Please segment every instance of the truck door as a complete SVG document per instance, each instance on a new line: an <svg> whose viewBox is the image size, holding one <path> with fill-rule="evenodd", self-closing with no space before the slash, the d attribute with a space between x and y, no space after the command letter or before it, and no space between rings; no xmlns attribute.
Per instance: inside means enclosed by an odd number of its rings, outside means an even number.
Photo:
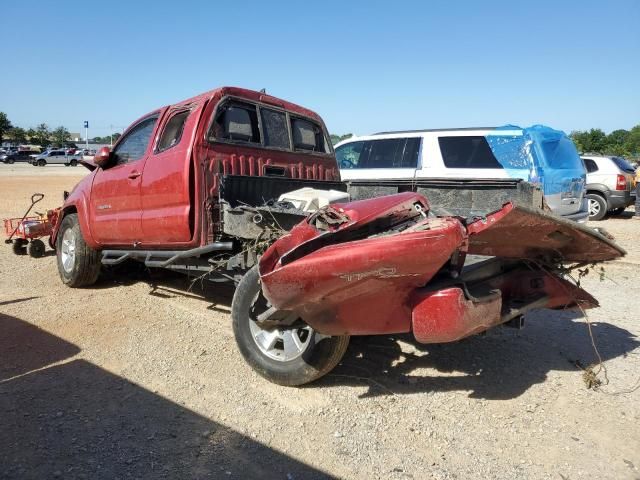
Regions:
<svg viewBox="0 0 640 480"><path fill-rule="evenodd" d="M94 238L103 245L130 246L140 241L142 236L141 225L141 209L140 186L143 169L151 147L151 141L159 116L158 114L152 114L131 127L114 149L112 164L106 169L99 169L95 175L92 187L90 205L90 221Z"/></svg>
<svg viewBox="0 0 640 480"><path fill-rule="evenodd" d="M175 106L164 116L159 129L157 145L146 160L141 181L141 199L142 205L141 222L143 245L175 245L189 242L193 234L191 192L194 187L190 181L192 165L191 147L203 105L192 105Z"/></svg>

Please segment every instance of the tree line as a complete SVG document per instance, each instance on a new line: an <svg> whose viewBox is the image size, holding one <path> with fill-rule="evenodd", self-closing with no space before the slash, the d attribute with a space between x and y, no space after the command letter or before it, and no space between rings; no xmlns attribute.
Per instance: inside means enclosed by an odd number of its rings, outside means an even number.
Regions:
<svg viewBox="0 0 640 480"><path fill-rule="evenodd" d="M600 129L593 129L582 131L575 131L571 132L570 136L579 151L583 153L596 153L608 155L624 156L630 158L636 158L640 157L640 125L637 125L629 130L621 129L616 130L607 135Z"/></svg>
<svg viewBox="0 0 640 480"><path fill-rule="evenodd" d="M34 128L24 129L20 127L13 126L7 115L3 112L0 112L0 144L6 140L18 145L22 144L31 143L45 147L51 146L58 147L62 147L70 143L71 137L70 133L65 127L61 126L51 129L46 123L41 123ZM92 139L92 143L110 143L112 138L114 143L120 137L121 133L114 133L113 136L95 137Z"/></svg>
<svg viewBox="0 0 640 480"><path fill-rule="evenodd" d="M570 132L570 136L580 153L596 153L608 155L615 155L636 158L640 157L640 124L628 130L622 129L615 130L607 135L601 129L579 130ZM44 123L39 124L36 128L25 129L13 126L5 113L0 111L0 144L6 139L15 144L34 143L46 147L50 145L62 146L70 141L70 133L65 127L60 126L52 130ZM114 142L120 137L120 133L114 133L113 136L93 137L92 143L104 144ZM331 134L330 139L333 145L353 135L349 133L344 135Z"/></svg>

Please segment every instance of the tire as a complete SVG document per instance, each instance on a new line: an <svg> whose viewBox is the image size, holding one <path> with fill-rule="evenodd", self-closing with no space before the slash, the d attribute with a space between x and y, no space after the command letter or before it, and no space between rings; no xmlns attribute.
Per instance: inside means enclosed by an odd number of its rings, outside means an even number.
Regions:
<svg viewBox="0 0 640 480"><path fill-rule="evenodd" d="M620 208L616 208L608 212L611 215L619 215L623 213L626 209L625 207L618 207Z"/></svg>
<svg viewBox="0 0 640 480"><path fill-rule="evenodd" d="M81 232L77 214L68 214L62 221L56 241L56 251L58 271L62 282L68 286L73 288L89 286L95 283L100 272L101 265L100 252L89 247L86 243Z"/></svg>
<svg viewBox="0 0 640 480"><path fill-rule="evenodd" d="M37 161L37 166L42 167L44 167L45 166L47 162L43 159L41 159Z"/></svg>
<svg viewBox="0 0 640 480"><path fill-rule="evenodd" d="M232 319L234 335L239 349L246 362L261 376L274 383L285 386L299 386L316 380L330 372L342 359L347 349L349 341L349 335L332 337L320 335L300 320L292 327L280 329L263 329L257 325L251 317L256 315L256 309L260 314L260 306L263 310L269 307L262 295L258 269L256 265L245 274L235 292L232 303ZM295 335L304 346L299 349L296 356L287 359L283 347L281 359L277 359L278 348L271 349L269 355L264 347L259 347L255 338L256 332L272 334L282 339L291 338ZM275 345L280 341L286 340L276 340Z"/></svg>
<svg viewBox="0 0 640 480"><path fill-rule="evenodd" d="M76 167L78 164L79 163L75 160L71 160L70 164L69 165L73 167Z"/></svg>
<svg viewBox="0 0 640 480"><path fill-rule="evenodd" d="M27 246L27 253L33 258L39 258L43 256L45 252L46 248L44 242L38 239L33 239Z"/></svg>
<svg viewBox="0 0 640 480"><path fill-rule="evenodd" d="M13 240L12 249L14 254L19 255L24 255L27 253L26 248L25 248L28 242L25 240L20 238L16 238L18 239Z"/></svg>
<svg viewBox="0 0 640 480"><path fill-rule="evenodd" d="M14 160L12 159L10 159L6 162L9 164L14 164Z"/></svg>
<svg viewBox="0 0 640 480"><path fill-rule="evenodd" d="M605 199L601 196L597 194L587 194L588 203L589 219L591 221L597 221L601 220L606 216L607 212L607 204Z"/></svg>

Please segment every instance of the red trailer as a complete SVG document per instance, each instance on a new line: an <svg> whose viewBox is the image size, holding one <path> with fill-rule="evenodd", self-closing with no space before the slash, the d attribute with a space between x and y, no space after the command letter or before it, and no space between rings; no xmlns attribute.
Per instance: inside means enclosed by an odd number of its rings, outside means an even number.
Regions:
<svg viewBox="0 0 640 480"><path fill-rule="evenodd" d="M45 243L39 238L51 235L53 225L57 222L58 210L50 210L45 214L35 212L37 216L28 216L35 204L39 202L44 198L44 194L36 193L31 196L31 204L23 216L19 218L12 218L4 219L4 227L7 238L4 243L12 244L14 253L18 255L23 255L27 253L32 257L37 258L42 257L45 252Z"/></svg>

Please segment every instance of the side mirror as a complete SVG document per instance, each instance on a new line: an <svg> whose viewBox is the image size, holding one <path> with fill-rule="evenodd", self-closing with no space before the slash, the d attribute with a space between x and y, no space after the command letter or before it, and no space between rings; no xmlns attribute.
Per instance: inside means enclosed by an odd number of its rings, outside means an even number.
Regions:
<svg viewBox="0 0 640 480"><path fill-rule="evenodd" d="M109 147L102 147L94 157L94 164L101 168L106 168L109 164L111 160L112 156L111 151Z"/></svg>

